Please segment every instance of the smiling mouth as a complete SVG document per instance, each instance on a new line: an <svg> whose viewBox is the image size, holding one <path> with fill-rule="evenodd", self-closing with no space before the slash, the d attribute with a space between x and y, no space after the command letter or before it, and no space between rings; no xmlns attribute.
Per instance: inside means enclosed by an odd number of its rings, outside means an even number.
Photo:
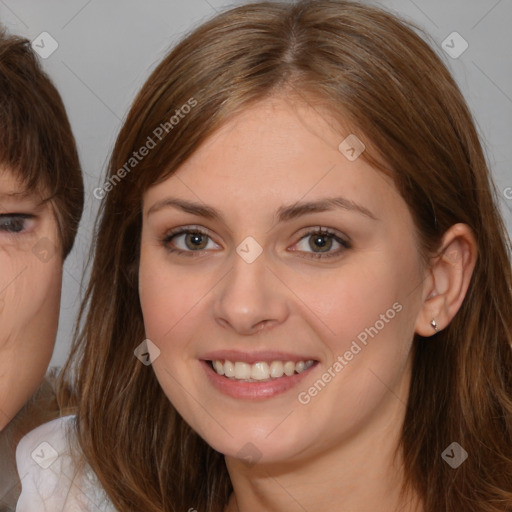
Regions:
<svg viewBox="0 0 512 512"><path fill-rule="evenodd" d="M275 360L266 362L262 361L251 364L244 362L224 360L207 361L210 366L218 375L223 376L230 380L244 382L266 382L299 374L313 366L317 361L311 360L299 361L295 362L291 361L283 361Z"/></svg>

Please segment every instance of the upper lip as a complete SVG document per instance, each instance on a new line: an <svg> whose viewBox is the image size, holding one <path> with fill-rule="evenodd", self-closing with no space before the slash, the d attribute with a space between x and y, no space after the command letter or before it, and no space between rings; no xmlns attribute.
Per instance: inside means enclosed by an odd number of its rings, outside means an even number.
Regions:
<svg viewBox="0 0 512 512"><path fill-rule="evenodd" d="M220 350L218 351L210 352L200 357L200 359L208 361L214 361L219 360L223 361L228 360L234 362L245 362L249 364L266 361L289 361L296 362L300 361L317 360L313 357L307 356L283 352L277 351L259 351L251 352L232 350Z"/></svg>

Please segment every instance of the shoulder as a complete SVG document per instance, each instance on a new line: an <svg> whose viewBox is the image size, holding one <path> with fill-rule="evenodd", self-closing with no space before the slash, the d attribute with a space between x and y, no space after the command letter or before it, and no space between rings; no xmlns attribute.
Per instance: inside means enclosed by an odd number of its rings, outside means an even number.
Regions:
<svg viewBox="0 0 512 512"><path fill-rule="evenodd" d="M44 424L33 430L21 439L16 451L16 459L18 471L22 486L21 494L16 508L17 512L49 511L62 510L77 512L99 511L104 512L116 512L90 469L80 458L80 453L74 434L75 416L66 416Z"/></svg>

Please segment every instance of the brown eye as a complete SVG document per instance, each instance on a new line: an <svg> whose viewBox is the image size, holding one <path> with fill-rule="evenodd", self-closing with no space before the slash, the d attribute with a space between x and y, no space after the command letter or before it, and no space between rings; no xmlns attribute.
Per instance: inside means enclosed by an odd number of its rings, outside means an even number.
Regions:
<svg viewBox="0 0 512 512"><path fill-rule="evenodd" d="M201 233L186 233L185 236L185 243L188 249L192 250L196 250L203 249L206 247L208 240L208 236Z"/></svg>
<svg viewBox="0 0 512 512"><path fill-rule="evenodd" d="M351 248L351 243L336 232L332 232L324 228L318 228L305 234L294 247L292 250L297 252L304 253L304 257L317 258L323 258L339 256L346 250Z"/></svg>
<svg viewBox="0 0 512 512"><path fill-rule="evenodd" d="M192 228L188 229L182 228L178 228L167 235L163 240L163 244L168 251L188 255L205 252L212 249L221 249L211 238L207 233L202 231L197 228Z"/></svg>
<svg viewBox="0 0 512 512"><path fill-rule="evenodd" d="M315 252L328 252L332 247L333 243L333 239L332 235L326 234L314 234L309 236L309 245L311 249Z"/></svg>

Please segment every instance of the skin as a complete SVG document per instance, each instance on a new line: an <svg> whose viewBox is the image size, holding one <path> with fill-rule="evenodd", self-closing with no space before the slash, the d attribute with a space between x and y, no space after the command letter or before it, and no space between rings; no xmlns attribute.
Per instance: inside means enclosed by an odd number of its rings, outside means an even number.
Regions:
<svg viewBox="0 0 512 512"><path fill-rule="evenodd" d="M152 364L162 388L184 419L215 449L224 454L234 489L227 511L317 511L329 509L364 512L397 510L399 486L402 480L400 452L394 459L411 378L411 349L414 332L428 336L435 334L430 322L434 317L442 330L458 310L466 292L476 255L474 240L468 227L458 224L445 234L441 254L425 269L418 251L413 221L406 205L390 179L372 168L360 158L350 162L337 148L348 133L337 132L316 109L275 97L252 106L228 122L167 180L149 189L144 196L139 285L146 335L161 351ZM281 395L257 401L226 396L210 384L199 361L208 351L234 349L242 351L275 350L310 355L319 362L299 384ZM305 405L298 401L299 392L307 391L351 346L352 341L397 302L403 307L325 387ZM337 208L277 222L275 212L283 206L341 196L371 211L373 218L354 210ZM309 245L318 226L334 231L336 235L351 241L348 249L333 241L331 257L317 258L318 245ZM187 200L216 209L223 218L219 221L161 204L168 198ZM184 226L208 230L202 249L191 249L184 235L169 238L170 230ZM235 249L249 235L264 249L252 264L241 258ZM243 461L248 442L256 447L256 464ZM415 496L401 511L422 510ZM189 252L183 255L168 251L175 247Z"/></svg>
<svg viewBox="0 0 512 512"><path fill-rule="evenodd" d="M57 330L62 277L62 258L58 240L57 224L51 204L36 193L27 194L22 186L8 169L0 168L0 320L1 324L0 339L0 430L4 428L31 396L42 381L51 358Z"/></svg>

